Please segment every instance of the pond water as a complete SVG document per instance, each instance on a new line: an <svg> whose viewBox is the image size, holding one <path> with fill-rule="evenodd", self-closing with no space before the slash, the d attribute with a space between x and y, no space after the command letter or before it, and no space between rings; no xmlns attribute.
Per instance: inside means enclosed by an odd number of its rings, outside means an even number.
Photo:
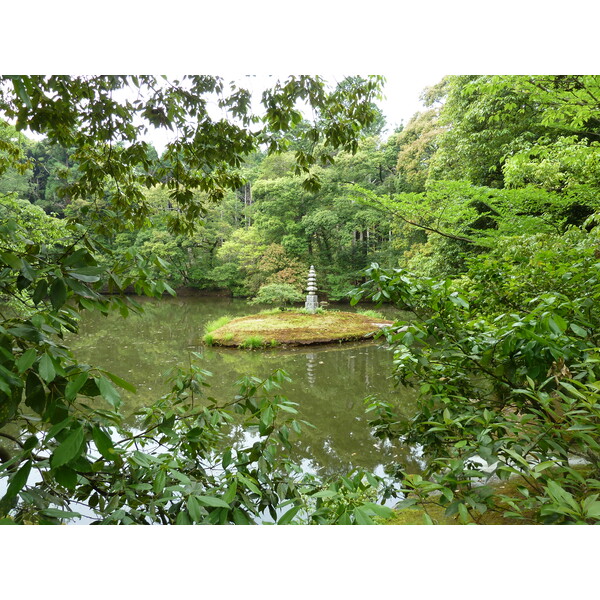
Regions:
<svg viewBox="0 0 600 600"><path fill-rule="evenodd" d="M404 414L408 417L414 409L415 395L411 390L395 387L391 379L392 353L383 340L377 341L256 351L204 347L201 341L205 323L225 315L238 316L258 312L266 307L252 306L244 301L225 298L179 297L158 300L137 299L144 307L144 313L124 319L115 314L107 317L94 313L84 314L79 335L67 341L80 360L107 369L137 386L137 395L124 394L124 410L127 415L166 392L167 388L163 375L168 368L176 366L187 367L191 361L210 372L208 395L222 401L230 401L236 392L235 382L246 374L264 378L278 368L284 369L292 379L281 392L298 405L299 417L313 424L315 428L304 428L300 440L295 444L292 456L307 470L325 475L343 474L357 467L383 474L383 465L401 460L411 470L419 470L419 459L407 448L381 441L371 435L364 409L364 398L372 394L384 399L394 398L400 405ZM387 318L395 318L399 313L388 310ZM192 356L192 352L202 353L202 359ZM341 310L353 310L345 306Z"/></svg>

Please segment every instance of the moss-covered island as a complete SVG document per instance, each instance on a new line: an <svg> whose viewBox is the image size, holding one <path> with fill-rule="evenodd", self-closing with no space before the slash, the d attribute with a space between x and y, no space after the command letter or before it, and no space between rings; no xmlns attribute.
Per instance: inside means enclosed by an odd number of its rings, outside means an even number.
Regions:
<svg viewBox="0 0 600 600"><path fill-rule="evenodd" d="M245 348L257 348L284 345L298 345L319 344L367 339L373 337L381 327L392 324L392 322L371 314L365 314L337 311L325 311L312 314L298 310L281 311L277 310L232 319L225 317L208 324L205 329L204 342L209 345Z"/></svg>

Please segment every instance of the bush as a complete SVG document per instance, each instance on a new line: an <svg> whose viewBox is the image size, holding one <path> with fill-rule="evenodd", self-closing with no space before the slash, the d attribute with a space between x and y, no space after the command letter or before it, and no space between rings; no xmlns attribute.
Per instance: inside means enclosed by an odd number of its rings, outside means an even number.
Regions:
<svg viewBox="0 0 600 600"><path fill-rule="evenodd" d="M402 383L416 386L420 391L418 413L404 424L386 405L374 403L370 408L377 418L371 421L380 437L400 438L407 444L419 444L428 461L423 475L399 473L404 491L412 496L402 504L406 507L419 501L425 510L433 502L444 507L446 516L458 515L463 522L478 521L486 511L496 511L510 517L538 523L600 523L600 444L597 439L600 423L600 362L598 333L600 317L595 307L600 299L600 279L595 268L584 269L581 261L588 253L551 252L555 270L563 273L559 291L543 291L535 296L523 296L522 306L515 306L516 293L508 295L509 305L501 312L503 297L498 295L490 313L483 312L481 300L490 297L490 276L503 283L510 276L512 286L525 281L529 292L534 291L526 276L532 264L543 263L549 252L542 248L519 267L515 262L499 271L500 262L479 260L469 290L456 291L454 283L415 276L401 269L384 271L374 264L368 271L370 279L354 296L388 299L413 311L417 318L409 322L398 322L385 333L394 351L395 377ZM487 483L493 474L502 480L516 479L519 497L507 497ZM573 458L584 462L580 470L573 467Z"/></svg>
<svg viewBox="0 0 600 600"><path fill-rule="evenodd" d="M261 287L258 292L255 298L250 301L251 304L269 304L281 307L304 301L304 295L290 284L281 284L273 283Z"/></svg>

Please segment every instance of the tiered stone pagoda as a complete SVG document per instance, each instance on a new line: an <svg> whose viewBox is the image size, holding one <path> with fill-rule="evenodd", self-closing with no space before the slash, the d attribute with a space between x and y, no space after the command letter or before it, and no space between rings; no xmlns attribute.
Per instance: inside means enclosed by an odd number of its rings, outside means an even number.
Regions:
<svg viewBox="0 0 600 600"><path fill-rule="evenodd" d="M311 265L308 276L308 280L307 289L308 294L306 298L305 307L306 310L311 313L315 313L319 306L318 297L316 294L317 289L316 284L316 274L313 266Z"/></svg>

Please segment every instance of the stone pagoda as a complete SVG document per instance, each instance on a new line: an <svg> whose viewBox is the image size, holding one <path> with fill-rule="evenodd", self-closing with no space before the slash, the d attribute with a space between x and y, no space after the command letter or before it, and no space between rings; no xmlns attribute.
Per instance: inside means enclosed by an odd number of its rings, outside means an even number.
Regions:
<svg viewBox="0 0 600 600"><path fill-rule="evenodd" d="M317 289L316 284L316 274L313 266L311 265L308 276L308 280L307 289L308 294L306 298L305 309L309 312L314 314L319 306L318 297L316 294Z"/></svg>

